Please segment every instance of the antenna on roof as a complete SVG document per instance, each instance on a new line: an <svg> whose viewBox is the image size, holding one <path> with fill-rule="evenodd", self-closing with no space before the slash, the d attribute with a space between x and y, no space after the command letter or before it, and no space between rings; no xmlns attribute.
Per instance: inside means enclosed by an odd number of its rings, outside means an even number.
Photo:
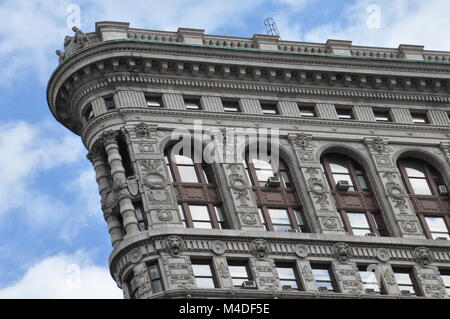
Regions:
<svg viewBox="0 0 450 319"><path fill-rule="evenodd" d="M273 35L275 36L279 36L279 32L276 24L274 20L274 19L269 17L264 20L264 24L266 28L267 34Z"/></svg>

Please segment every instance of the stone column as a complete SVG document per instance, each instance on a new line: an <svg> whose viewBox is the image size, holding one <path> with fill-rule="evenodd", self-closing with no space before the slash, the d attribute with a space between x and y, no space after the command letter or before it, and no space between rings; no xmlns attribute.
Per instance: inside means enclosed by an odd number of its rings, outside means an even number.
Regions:
<svg viewBox="0 0 450 319"><path fill-rule="evenodd" d="M297 268L299 271L299 277L302 286L306 292L318 292L318 289L315 283L314 275L313 274L310 263L306 260L297 260Z"/></svg>
<svg viewBox="0 0 450 319"><path fill-rule="evenodd" d="M380 192L374 192L381 205L387 208L384 215L386 223L391 235L398 235L402 237L423 238L425 237L416 214L405 190L402 182L400 173L392 159L392 151L387 140L380 137L374 138L365 138L364 142L369 151L378 181L382 186L384 195L382 197Z"/></svg>
<svg viewBox="0 0 450 319"><path fill-rule="evenodd" d="M312 135L301 133L299 134L289 134L288 139L295 152L300 172L307 185L301 185L302 189L307 190L306 200L307 211L311 212L314 216L305 216L309 222L314 227L316 232L337 234L344 233L344 229L330 190L320 164L320 159L316 158L316 152L312 140Z"/></svg>
<svg viewBox="0 0 450 319"><path fill-rule="evenodd" d="M144 263L140 263L133 268L134 277L136 281L138 287L138 291L139 299L148 299L151 297L152 293L151 284L147 268L147 265Z"/></svg>
<svg viewBox="0 0 450 319"><path fill-rule="evenodd" d="M268 259L250 258L250 266L253 273L254 274L258 289L263 290L277 291L281 290L280 284L274 260Z"/></svg>
<svg viewBox="0 0 450 319"><path fill-rule="evenodd" d="M446 291L445 285L440 275L437 267L433 267L413 266L413 272L415 277L421 290L423 296L430 298L443 298L448 299L449 297Z"/></svg>
<svg viewBox="0 0 450 319"><path fill-rule="evenodd" d="M142 123L135 125L126 125L125 132L130 150L130 156L135 168L137 181L142 198L143 205L147 218L149 228L158 228L170 226L174 227L183 227L182 220L179 214L177 201L175 191L169 177L163 155L159 148L158 143L161 137L158 133L157 126Z"/></svg>
<svg viewBox="0 0 450 319"><path fill-rule="evenodd" d="M346 294L359 295L363 294L363 284L356 265L355 263L345 262L347 263L337 262L333 262L332 265L333 272L336 278L336 283L340 292Z"/></svg>
<svg viewBox="0 0 450 319"><path fill-rule="evenodd" d="M398 286L391 266L387 263L379 263L378 266L378 274L385 291L386 295L389 295L396 296L400 295L400 291Z"/></svg>
<svg viewBox="0 0 450 319"><path fill-rule="evenodd" d="M108 230L111 238L112 246L115 247L123 240L122 226L117 215L113 215L113 208L118 204L110 182L109 170L106 163L106 160L102 154L98 151L88 153L87 157L91 162L94 168L96 175L96 180L98 185L99 193L101 197L102 208L105 220L108 226Z"/></svg>
<svg viewBox="0 0 450 319"><path fill-rule="evenodd" d="M226 129L222 131L215 130L210 132L214 139L214 147L217 152L218 156L216 156L217 163L215 167L221 182L217 184L218 190L220 191L227 208L227 214L238 229L257 230L263 230L262 222L259 216L255 199L252 191L251 184L245 171L245 167L242 163L237 161L237 152L239 151L236 146L236 137L233 130L229 131Z"/></svg>
<svg viewBox="0 0 450 319"><path fill-rule="evenodd" d="M119 202L120 213L122 217L125 230L127 235L130 235L139 232L138 222L135 213L134 207L131 200L131 196L128 189L128 185L125 174L125 170L123 166L116 137L118 136L116 131L105 131L102 137L108 158L108 162L111 169L111 173L113 181L113 188Z"/></svg>

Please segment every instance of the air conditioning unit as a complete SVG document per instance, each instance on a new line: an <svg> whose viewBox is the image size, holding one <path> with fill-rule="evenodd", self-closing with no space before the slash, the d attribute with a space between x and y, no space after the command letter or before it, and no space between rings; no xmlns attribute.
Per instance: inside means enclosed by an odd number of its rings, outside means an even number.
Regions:
<svg viewBox="0 0 450 319"><path fill-rule="evenodd" d="M292 290L292 286L290 285L282 285L282 290L284 291L288 290Z"/></svg>
<svg viewBox="0 0 450 319"><path fill-rule="evenodd" d="M444 240L448 240L448 238L444 237L437 237L436 240L442 240L440 241Z"/></svg>
<svg viewBox="0 0 450 319"><path fill-rule="evenodd" d="M290 229L286 230L286 232L296 233L300 232L296 229Z"/></svg>
<svg viewBox="0 0 450 319"><path fill-rule="evenodd" d="M329 291L327 287L323 286L319 286L318 289L319 292L328 292Z"/></svg>
<svg viewBox="0 0 450 319"><path fill-rule="evenodd" d="M336 185L336 189L339 191L348 191L348 190L350 187L350 183L347 181L343 180L339 180Z"/></svg>
<svg viewBox="0 0 450 319"><path fill-rule="evenodd" d="M375 290L371 288L366 288L365 290L366 294L376 294Z"/></svg>
<svg viewBox="0 0 450 319"><path fill-rule="evenodd" d="M245 289L257 289L257 286L255 281L245 281L243 282L241 287Z"/></svg>
<svg viewBox="0 0 450 319"><path fill-rule="evenodd" d="M438 188L439 194L445 195L443 194L448 194L448 190L446 186L444 185L439 185Z"/></svg>
<svg viewBox="0 0 450 319"><path fill-rule="evenodd" d="M402 296L411 296L411 292L408 290L401 290L401 292L400 292Z"/></svg>
<svg viewBox="0 0 450 319"><path fill-rule="evenodd" d="M368 237L377 237L377 234L375 233L366 233L365 236Z"/></svg>
<svg viewBox="0 0 450 319"><path fill-rule="evenodd" d="M269 177L267 181L267 185L270 187L280 187L281 183L279 178L275 176L271 177Z"/></svg>

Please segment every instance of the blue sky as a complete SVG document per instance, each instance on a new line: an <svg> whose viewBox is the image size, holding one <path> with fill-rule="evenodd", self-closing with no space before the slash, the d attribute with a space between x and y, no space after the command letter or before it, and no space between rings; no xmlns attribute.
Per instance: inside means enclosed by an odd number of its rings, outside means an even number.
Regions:
<svg viewBox="0 0 450 319"><path fill-rule="evenodd" d="M276 20L282 39L313 42L325 42L328 38L353 40L353 44L396 47L401 43L425 45L427 49L450 50L450 39L447 35L450 22L442 12L450 12L450 2L445 0L348 1L282 0L229 0L225 1L207 0L200 1L176 0L153 1L145 0L70 1L66 0L1 0L0 5L0 150L2 162L0 166L0 283L0 298L121 298L122 294L110 277L106 262L111 249L107 227L102 217L94 174L91 165L85 158L86 151L78 138L53 120L46 103L45 93L47 81L58 61L54 50L62 48L64 36L73 34L67 26L69 5L79 5L81 29L85 32L94 31L95 21L109 20L130 22L132 27L175 31L179 27L204 28L206 33L250 37L255 33L265 33L263 19L270 16Z"/></svg>

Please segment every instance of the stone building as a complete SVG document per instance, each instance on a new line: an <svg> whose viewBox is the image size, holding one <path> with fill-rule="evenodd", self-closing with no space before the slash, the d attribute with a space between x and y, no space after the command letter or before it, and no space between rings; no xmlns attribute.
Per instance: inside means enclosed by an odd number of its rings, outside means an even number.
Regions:
<svg viewBox="0 0 450 319"><path fill-rule="evenodd" d="M127 298L306 298L310 297L365 298L448 298L450 291L450 202L447 189L450 185L450 52L428 51L421 46L401 45L397 48L353 46L350 41L329 40L325 43L284 42L275 36L256 34L252 38L206 35L204 30L181 28L176 32L133 29L126 22L97 22L95 32L85 33L75 28L73 37L65 37L64 52L58 51L60 64L51 76L47 92L48 103L55 118L72 132L81 136L96 174L103 211L113 248L109 262L111 274ZM252 131L243 141L242 161L197 162L187 152L171 157L170 149L175 146L172 131L192 132L201 120L201 139L192 138L201 148L209 145L225 154L234 154L239 127ZM256 156L247 149L263 139L269 143L270 154L279 156L279 166ZM271 138L275 131L278 139L276 144ZM263 137L264 130L272 133Z"/></svg>

